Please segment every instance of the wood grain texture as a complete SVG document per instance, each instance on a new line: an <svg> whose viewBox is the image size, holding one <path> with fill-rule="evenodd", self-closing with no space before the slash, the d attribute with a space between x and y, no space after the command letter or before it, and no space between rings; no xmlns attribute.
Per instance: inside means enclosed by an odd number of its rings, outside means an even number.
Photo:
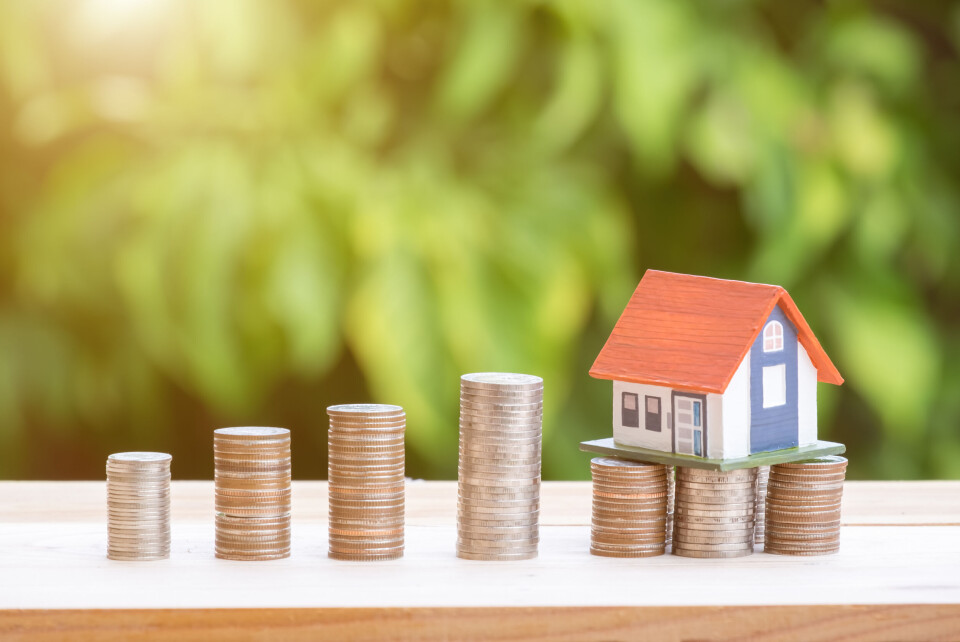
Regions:
<svg viewBox="0 0 960 642"><path fill-rule="evenodd" d="M100 483L0 483L0 639L45 640L75 639L140 640L278 639L597 640L632 639L795 639L799 640L960 639L960 482L849 482L845 493L841 553L821 558L790 558L759 553L739 560L695 560L669 556L637 560L606 559L589 556L590 485L582 482L544 483L540 558L518 563L468 562L454 557L456 482L410 482L408 493L407 555L400 561L367 564L326 559L326 483L294 482L293 554L290 559L261 563L229 562L213 558L212 482L173 482L173 552L169 561L145 563L115 563L105 559L104 485Z"/></svg>
<svg viewBox="0 0 960 642"><path fill-rule="evenodd" d="M484 608L187 610L41 611L0 614L0 633L6 640L61 641L68 633L71 638L124 642L132 640L173 640L187 642L227 639L237 641L279 639L290 641L338 640L345 641L419 640L500 641L523 640L573 642L624 640L780 640L797 642L887 640L955 640L960 630L960 610L954 606L929 605L889 606L831 605L803 607L702 607L694 611L679 607L606 608Z"/></svg>

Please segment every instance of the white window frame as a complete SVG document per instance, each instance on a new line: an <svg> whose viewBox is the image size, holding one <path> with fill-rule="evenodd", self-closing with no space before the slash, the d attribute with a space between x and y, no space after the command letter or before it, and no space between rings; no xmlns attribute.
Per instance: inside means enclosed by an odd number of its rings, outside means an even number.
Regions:
<svg viewBox="0 0 960 642"><path fill-rule="evenodd" d="M775 352L784 350L784 336L782 324L778 321L774 320L769 322L765 327L763 331L763 352Z"/></svg>
<svg viewBox="0 0 960 642"><path fill-rule="evenodd" d="M771 408L786 405L786 364L780 364L772 366L765 366L762 370L763 400L763 408Z"/></svg>

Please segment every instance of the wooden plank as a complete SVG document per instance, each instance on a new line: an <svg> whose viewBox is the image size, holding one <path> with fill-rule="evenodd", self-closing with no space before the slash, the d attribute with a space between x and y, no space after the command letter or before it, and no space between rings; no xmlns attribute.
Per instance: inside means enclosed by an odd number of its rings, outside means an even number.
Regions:
<svg viewBox="0 0 960 642"><path fill-rule="evenodd" d="M403 560L381 563L343 563L326 558L326 483L294 482L293 556L286 560L254 563L228 562L213 557L212 482L173 483L173 552L170 560L146 563L115 562L105 559L104 483L0 482L3 507L0 529L0 636L4 639L196 639L281 637L285 639L513 639L528 638L569 640L718 637L768 639L948 639L960 629L960 482L851 482L846 485L841 553L821 558L790 558L759 553L737 560L695 560L668 555L631 561L589 556L590 483L550 481L543 486L540 558L514 563L470 562L455 558L456 482L409 482L407 552Z"/></svg>
<svg viewBox="0 0 960 642"><path fill-rule="evenodd" d="M841 454L846 451L843 444L821 440L804 446L754 454L742 458L726 459L713 459L666 452L621 444L610 438L585 441L580 443L581 451L601 454L635 461L660 463L665 465L724 471L785 463L829 455Z"/></svg>
<svg viewBox="0 0 960 642"><path fill-rule="evenodd" d="M174 524L171 559L140 563L116 562L105 559L105 527L101 524L6 524L0 531L0 609L217 608L362 608L645 606L840 604L960 603L960 527L868 526L842 529L840 554L815 558L785 557L759 553L735 560L697 560L669 555L643 559L617 560L589 555L589 526L542 526L539 558L521 562L471 562L455 558L455 525L408 527L406 557L397 561L374 563L340 562L326 558L326 526L320 522L294 523L291 558L269 562L231 562L214 558L212 522Z"/></svg>
<svg viewBox="0 0 960 642"><path fill-rule="evenodd" d="M170 560L148 563L113 562L105 559L105 526L100 509L87 513L87 519L59 522L7 517L0 531L0 609L369 607L590 606L776 605L857 602L875 604L960 602L960 526L946 524L844 527L840 554L818 558L792 558L761 554L734 560L698 560L669 556L636 560L606 560L589 555L589 485L545 483L540 558L521 563L477 563L455 558L455 485L450 482L411 484L409 498L414 514L407 529L407 554L401 561L367 564L327 560L325 508L318 495L323 484L298 482L292 558L268 563L227 562L213 558L212 508L198 512L182 494L189 489L196 503L209 505L210 482L174 483L174 494L180 498L173 526L173 552ZM72 505L72 492L48 494L59 485L52 484L44 499L49 514ZM955 502L939 507L955 522L959 521ZM956 495L960 484L944 482L942 487ZM578 497L575 509L568 499Z"/></svg>
<svg viewBox="0 0 960 642"><path fill-rule="evenodd" d="M293 642L323 639L362 642L390 639L403 641L438 640L480 641L543 640L582 642L617 640L749 639L812 642L823 640L922 640L955 639L960 626L960 609L956 605L850 606L819 605L768 607L700 607L694 614L682 607L501 608L355 609L163 610L52 611L0 612L0 633L4 639L59 642L65 638L125 642L132 639L189 642L227 639L236 641L261 640L270 637Z"/></svg>

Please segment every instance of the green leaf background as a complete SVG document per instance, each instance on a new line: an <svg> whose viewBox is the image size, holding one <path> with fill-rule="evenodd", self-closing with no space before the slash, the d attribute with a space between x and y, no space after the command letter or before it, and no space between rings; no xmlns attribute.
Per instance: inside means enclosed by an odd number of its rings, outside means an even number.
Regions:
<svg viewBox="0 0 960 642"><path fill-rule="evenodd" d="M323 477L327 404L364 401L399 403L408 411L408 472L415 477L452 478L456 473L458 375L494 369L534 373L545 378L544 477L550 479L586 478L588 460L576 443L610 434L610 383L591 380L586 372L645 268L656 268L781 284L788 288L847 380L843 387L820 386L821 436L848 443L852 478L960 477L960 6L955 3L618 0L601 1L303 0L198 2L174 0L6 0L0 14L0 478L99 478L108 452L150 448L172 452L178 478L210 477L211 429L229 424L274 424L293 428L299 478Z"/></svg>

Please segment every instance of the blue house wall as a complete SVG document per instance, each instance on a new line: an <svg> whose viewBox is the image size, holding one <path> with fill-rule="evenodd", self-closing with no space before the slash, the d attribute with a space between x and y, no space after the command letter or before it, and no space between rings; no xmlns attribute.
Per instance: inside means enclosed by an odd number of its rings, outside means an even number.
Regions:
<svg viewBox="0 0 960 642"><path fill-rule="evenodd" d="M783 327L783 351L763 352L763 330L757 337L750 352L750 390L751 410L750 453L756 453L798 446L799 437L798 394L798 345L796 328L786 317L778 305L764 323L764 329L771 320L779 321ZM785 405L763 408L763 367L785 364L786 384Z"/></svg>

